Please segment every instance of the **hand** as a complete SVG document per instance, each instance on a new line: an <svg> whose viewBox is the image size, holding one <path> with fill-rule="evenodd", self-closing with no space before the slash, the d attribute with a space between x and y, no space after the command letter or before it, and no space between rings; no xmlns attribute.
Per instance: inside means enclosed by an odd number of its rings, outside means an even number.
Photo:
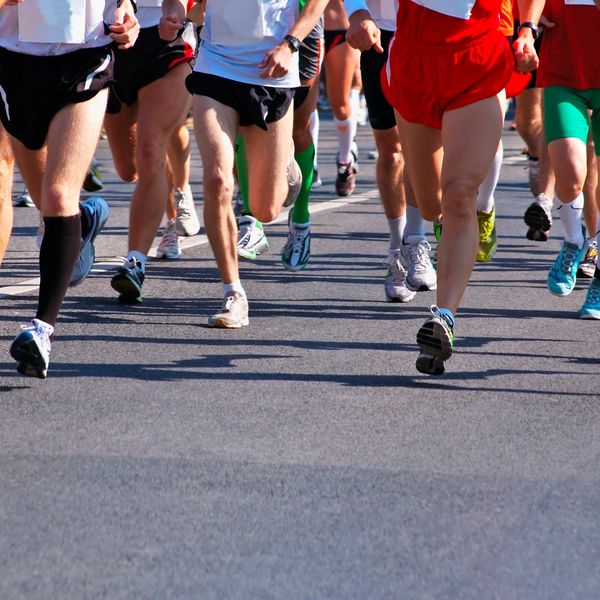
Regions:
<svg viewBox="0 0 600 600"><path fill-rule="evenodd" d="M381 45L381 32L372 19L369 12L364 10L358 10L351 15L349 20L350 24L346 34L346 40L352 47L362 51L367 51L373 48L379 53L383 53L384 49Z"/></svg>
<svg viewBox="0 0 600 600"><path fill-rule="evenodd" d="M539 60L535 49L533 36L531 30L527 28L523 28L519 33L518 37L513 44L513 49L516 67L518 71L525 73L531 72L539 67Z"/></svg>
<svg viewBox="0 0 600 600"><path fill-rule="evenodd" d="M158 26L158 29L160 38L166 41L174 41L179 32L183 27L183 24L175 13L161 16Z"/></svg>
<svg viewBox="0 0 600 600"><path fill-rule="evenodd" d="M292 54L292 50L287 42L282 42L267 53L262 61L258 65L259 69L265 69L260 75L261 79L276 78L281 78L287 75Z"/></svg>
<svg viewBox="0 0 600 600"><path fill-rule="evenodd" d="M115 10L115 23L109 26L110 33L109 35L113 41L117 42L119 49L124 49L131 48L134 44L139 34L140 28L139 23L134 13L133 8L128 1L123 5Z"/></svg>
<svg viewBox="0 0 600 600"><path fill-rule="evenodd" d="M24 0L0 0L0 9L6 6L11 6L16 5L22 2Z"/></svg>

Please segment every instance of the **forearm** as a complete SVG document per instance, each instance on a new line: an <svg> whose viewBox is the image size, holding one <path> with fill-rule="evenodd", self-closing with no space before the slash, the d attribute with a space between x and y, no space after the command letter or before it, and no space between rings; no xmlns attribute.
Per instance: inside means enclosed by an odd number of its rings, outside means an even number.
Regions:
<svg viewBox="0 0 600 600"><path fill-rule="evenodd" d="M527 22L539 23L543 9L545 4L545 0L518 0L519 16L520 23ZM594 0L598 3L600 0Z"/></svg>
<svg viewBox="0 0 600 600"><path fill-rule="evenodd" d="M368 6L366 0L344 0L344 7L349 18L357 11L365 11L369 12Z"/></svg>
<svg viewBox="0 0 600 600"><path fill-rule="evenodd" d="M302 41L310 33L321 17L329 0L307 0L304 8L293 26L288 33L290 35L297 38Z"/></svg>

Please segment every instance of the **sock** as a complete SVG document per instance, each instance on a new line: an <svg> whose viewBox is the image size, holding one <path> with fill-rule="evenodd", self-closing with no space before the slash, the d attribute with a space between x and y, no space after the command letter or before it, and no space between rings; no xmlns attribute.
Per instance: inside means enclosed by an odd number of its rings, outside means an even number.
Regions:
<svg viewBox="0 0 600 600"><path fill-rule="evenodd" d="M352 134L352 119L350 118L343 120L339 120L334 117L334 120L338 145L338 162L346 164L352 161L351 151L352 143L353 139Z"/></svg>
<svg viewBox="0 0 600 600"><path fill-rule="evenodd" d="M351 88L349 96L350 100L351 110L351 114L350 118L352 123L351 129L352 141L356 137L358 125L358 117L360 109L360 90L355 88Z"/></svg>
<svg viewBox="0 0 600 600"><path fill-rule="evenodd" d="M484 180L479 187L477 198L477 211L490 214L494 208L494 193L499 179L503 156L503 147L500 143L496 153Z"/></svg>
<svg viewBox="0 0 600 600"><path fill-rule="evenodd" d="M81 244L81 218L78 214L70 217L44 217L45 231L40 250L39 260L40 280L38 303L36 317L54 327L75 267Z"/></svg>
<svg viewBox="0 0 600 600"><path fill-rule="evenodd" d="M244 140L242 136L238 135L236 141L235 161L239 190L243 204L243 214L251 214L249 207L248 192L249 188L248 181L248 174Z"/></svg>
<svg viewBox="0 0 600 600"><path fill-rule="evenodd" d="M147 256L143 253L135 250L128 252L127 259L129 261L134 261L140 263L141 270L145 273L145 269L147 260Z"/></svg>
<svg viewBox="0 0 600 600"><path fill-rule="evenodd" d="M234 281L229 284L223 284L224 294L225 296L232 292L236 292L246 298L246 293L242 286L241 282L238 278L238 280Z"/></svg>
<svg viewBox="0 0 600 600"><path fill-rule="evenodd" d="M406 211L406 227L404 233L404 238L407 243L414 242L412 241L426 240L425 223L418 208L407 204Z"/></svg>
<svg viewBox="0 0 600 600"><path fill-rule="evenodd" d="M581 193L571 203L567 204L560 203L558 207L561 222L565 232L565 240L570 243L577 245L578 247L582 247L585 241L582 230L583 193Z"/></svg>
<svg viewBox="0 0 600 600"><path fill-rule="evenodd" d="M318 137L319 137L320 121L318 110L315 109L311 114L310 123L310 131L313 142L314 150L314 168L317 169Z"/></svg>
<svg viewBox="0 0 600 600"><path fill-rule="evenodd" d="M405 214L399 217L394 219L387 218L390 234L390 251L398 252L401 248L402 243L407 220Z"/></svg>
<svg viewBox="0 0 600 600"><path fill-rule="evenodd" d="M302 175L302 185L298 196L292 209L292 221L298 224L302 224L306 223L310 220L309 205L310 190L312 185L314 172L314 161L315 149L312 143L307 150L295 153L295 158L300 168Z"/></svg>

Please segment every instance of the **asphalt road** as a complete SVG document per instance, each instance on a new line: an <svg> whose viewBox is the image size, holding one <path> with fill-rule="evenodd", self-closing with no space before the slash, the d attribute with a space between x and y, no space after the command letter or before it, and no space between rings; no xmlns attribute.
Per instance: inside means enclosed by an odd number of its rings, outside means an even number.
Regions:
<svg viewBox="0 0 600 600"><path fill-rule="evenodd" d="M361 184L349 201L335 198L332 123L324 121L319 161L325 185L314 192L313 255L309 268L295 275L284 271L277 260L286 235L285 216L266 228L272 249L256 264L243 263L242 276L251 304L251 326L239 331L211 330L205 320L220 304L221 290L210 250L204 237L191 238L180 261L150 263L142 307L120 306L109 282L118 255L125 254L129 185L118 182L103 140L98 153L112 215L97 242L98 268L85 283L69 292L57 329L47 381L19 377L7 352L11 339L36 310L36 210L16 208L14 235L0 275L0 598L406 598L595 599L600 597L600 447L598 323L577 319L586 281L567 298L553 298L545 288L546 273L559 247L559 223L546 244L526 241L522 215L530 200L519 139L507 130L505 162L497 195L499 249L492 263L477 266L458 317L456 351L443 378L424 377L415 370L415 335L435 294L421 292L410 304L386 304L383 291L387 230L373 187L374 163L365 157L373 145L369 128L360 128ZM194 148L192 188L201 203L201 168Z"/></svg>

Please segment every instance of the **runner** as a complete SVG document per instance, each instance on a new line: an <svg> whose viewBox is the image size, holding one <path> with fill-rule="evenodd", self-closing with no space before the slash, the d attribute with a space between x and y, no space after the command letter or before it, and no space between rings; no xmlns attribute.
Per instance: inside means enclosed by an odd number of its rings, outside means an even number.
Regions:
<svg viewBox="0 0 600 600"><path fill-rule="evenodd" d="M539 64L533 44L532 22L538 22L543 0L520 0L519 7L523 20L513 55L506 39L498 29L501 0L418 0L401 0L398 7L397 30L391 45L383 81L388 98L397 111L402 144L412 185L424 218L437 222L443 217L443 234L439 242L437 273L437 305L432 306L433 317L427 320L418 332L417 339L421 351L416 364L418 371L428 374L444 373L444 361L450 358L454 343L455 314L467 285L477 252L479 237L476 209L477 190L488 172L500 140L503 122L504 89L512 76L515 60L521 70L530 71Z"/></svg>
<svg viewBox="0 0 600 600"><path fill-rule="evenodd" d="M395 30L395 11L394 0L383 2L379 0L344 0L350 23L346 38L349 44L361 51L360 65L369 118L377 148L376 179L381 201L390 231L390 238L384 289L387 302L409 302L415 295L415 291L435 290L436 286L436 274L429 257L430 246L426 240L424 224L413 194L409 194L410 203L406 202L404 174L404 161L394 111L383 94L380 74L387 61L389 43Z"/></svg>
<svg viewBox="0 0 600 600"><path fill-rule="evenodd" d="M209 318L209 326L235 329L248 324L248 301L239 277L236 246L237 228L232 209L235 142L240 127L244 138L248 168L248 188L249 206L253 215L262 222L269 222L277 216L289 192L288 182L296 164L293 155L292 138L293 116L291 108L294 92L299 85L297 50L320 16L313 3L309 2L299 18L298 0L259 0L255 2L241 3L236 0L221 0L207 3L206 18L194 71L186 83L193 95L194 126L204 169L204 217L206 229L224 286L224 299L222 310ZM181 26L185 13L183 4L179 2L176 10L161 19L161 36L171 40Z"/></svg>
<svg viewBox="0 0 600 600"><path fill-rule="evenodd" d="M544 13L546 24L538 77L540 85L544 88L544 121L549 153L556 179L556 198L560 203L558 209L565 234L561 250L548 274L547 283L549 291L555 295L565 296L571 293L575 286L578 268L586 253L587 246L582 225L583 191L587 168L586 148L590 126L594 140L597 164L600 164L600 55L597 50L597 36L600 31L600 13L595 9L593 0L547 0ZM600 270L596 267L585 301L580 311L581 319L600 319ZM596 235L600 236L600 227L596 226Z"/></svg>
<svg viewBox="0 0 600 600"><path fill-rule="evenodd" d="M164 41L159 37L158 25L162 15L161 0L140 0L137 16L141 27L139 38L131 52L117 51L115 58L115 86L108 105L105 126L117 170L124 180L137 179L131 202L128 241L128 251L125 261L111 280L111 285L119 294L119 301L125 303L141 303L148 255L164 214L170 189L166 173L166 157L172 138L182 126L190 106L190 96L185 87L185 79L191 72L190 62L194 56L195 44L195 27L188 21L171 41ZM174 258L179 256L179 249L174 247L173 225L177 235L195 235L200 229L189 184L179 189L179 180L172 190L179 209L179 220L167 224L166 238L160 253L164 256ZM177 162L179 154L175 153L172 170L180 174L180 166Z"/></svg>
<svg viewBox="0 0 600 600"><path fill-rule="evenodd" d="M353 77L359 62L359 52L346 43L346 33L349 23L343 4L343 0L330 0L324 14L325 30L325 50L324 67L326 75L325 80L327 95L334 117L338 147L336 162L337 169L335 186L337 194L342 197L349 196L355 188L356 182L358 151L354 140L357 128L357 115L352 113L351 93Z"/></svg>
<svg viewBox="0 0 600 600"><path fill-rule="evenodd" d="M58 314L77 263L76 282L85 277L91 268L94 256L93 241L108 216L108 207L104 201L88 201L79 207L79 194L99 136L112 74L112 40L122 49L132 47L139 30L131 0L125 0L117 7L117 0L89 0L84 6L72 0L56 0L51 11L42 9L42 0L26 0L23 4L7 6L0 0L0 82L2 93L0 119L10 135L14 153L26 186L44 218L45 232L40 251L40 286L36 317L12 343L10 351L21 374L44 379L47 374L52 335Z"/></svg>

